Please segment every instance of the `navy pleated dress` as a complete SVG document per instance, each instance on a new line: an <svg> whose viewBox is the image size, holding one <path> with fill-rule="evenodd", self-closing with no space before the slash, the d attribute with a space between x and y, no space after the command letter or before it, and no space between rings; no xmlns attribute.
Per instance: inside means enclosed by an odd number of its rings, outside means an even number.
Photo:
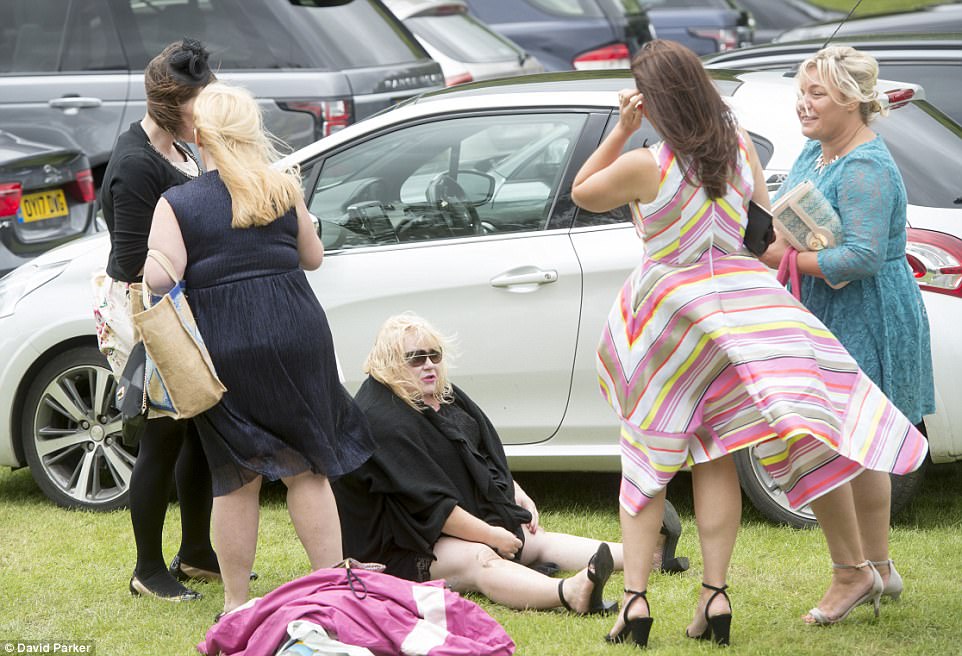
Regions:
<svg viewBox="0 0 962 656"><path fill-rule="evenodd" d="M226 495L261 475L270 481L310 471L333 479L357 469L370 455L374 446L366 419L339 380L331 332L324 312L299 265L297 246L298 223L294 208L267 226L238 229L231 227L231 198L217 171L212 171L162 194L176 214L187 252L186 281L188 299L218 374L228 390L219 404L195 418L211 471L214 496Z"/></svg>

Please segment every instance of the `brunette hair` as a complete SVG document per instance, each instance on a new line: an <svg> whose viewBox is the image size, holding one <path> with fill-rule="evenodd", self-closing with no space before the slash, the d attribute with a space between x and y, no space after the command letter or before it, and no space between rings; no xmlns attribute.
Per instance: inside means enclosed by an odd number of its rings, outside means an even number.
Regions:
<svg viewBox="0 0 962 656"><path fill-rule="evenodd" d="M738 143L737 127L733 115L721 97L697 56L686 47L676 42L657 39L645 44L634 57L631 68L638 89L643 95L643 108L653 125L676 154L684 161L688 169L683 172L688 183L700 182L711 199L724 196L732 168L737 155Z"/></svg>
<svg viewBox="0 0 962 656"><path fill-rule="evenodd" d="M264 130L262 115L255 99L247 89L218 82L206 86L197 97L194 106L194 121L198 143L213 160L218 169L221 179L230 193L232 202L232 226L238 228L267 225L289 211L303 195L298 167L278 171L270 166L280 156L272 143L270 135Z"/></svg>
<svg viewBox="0 0 962 656"><path fill-rule="evenodd" d="M181 109L184 104L196 96L203 87L216 79L208 64L209 53L198 40L186 39L171 44L149 62L144 72L147 112L160 128L173 135L177 135L182 127Z"/></svg>
<svg viewBox="0 0 962 656"><path fill-rule="evenodd" d="M412 313L406 313L389 317L379 330L373 346L364 363L364 372L390 388L393 393L416 410L422 411L425 407L418 383L405 358L405 341L408 336L414 336L421 348L434 349L444 354L442 361L437 365L437 384L434 396L439 403L449 403L453 401L453 389L447 374L449 360L452 354L449 340L424 319Z"/></svg>
<svg viewBox="0 0 962 656"><path fill-rule="evenodd" d="M832 46L822 49L802 63L796 75L796 82L801 85L803 78L812 81L811 71L815 71L831 97L837 104L844 105L857 102L863 123L868 123L879 115L885 115L888 110L881 103L875 88L878 76L878 64L876 59L868 54L846 46Z"/></svg>

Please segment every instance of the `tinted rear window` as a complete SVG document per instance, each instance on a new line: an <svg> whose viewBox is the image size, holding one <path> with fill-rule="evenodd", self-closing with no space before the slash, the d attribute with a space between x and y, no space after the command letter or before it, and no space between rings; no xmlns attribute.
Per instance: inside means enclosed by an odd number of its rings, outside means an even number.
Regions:
<svg viewBox="0 0 962 656"><path fill-rule="evenodd" d="M962 128L927 102L918 101L892 111L890 115L872 123L871 127L883 137L897 164L903 177L908 194L908 202L920 206L956 209L962 207L962 181L956 173L962 170Z"/></svg>
<svg viewBox="0 0 962 656"><path fill-rule="evenodd" d="M291 6L297 20L316 33L316 46L328 55L334 68L346 69L417 62L428 58L422 47L391 13L378 2L371 0L355 0L345 5L336 7L321 7Z"/></svg>
<svg viewBox="0 0 962 656"><path fill-rule="evenodd" d="M449 57L458 61L479 63L508 60L519 57L519 50L499 36L486 28L470 16L463 14L450 14L441 16L424 16L407 19L404 24L413 32Z"/></svg>

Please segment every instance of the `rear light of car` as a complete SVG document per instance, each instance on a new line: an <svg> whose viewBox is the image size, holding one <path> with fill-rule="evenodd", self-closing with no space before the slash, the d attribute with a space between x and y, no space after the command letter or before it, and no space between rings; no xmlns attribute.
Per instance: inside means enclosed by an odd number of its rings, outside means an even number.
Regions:
<svg viewBox="0 0 962 656"><path fill-rule="evenodd" d="M0 183L0 217L8 217L16 215L19 208L22 195L22 185L18 182L12 183Z"/></svg>
<svg viewBox="0 0 962 656"><path fill-rule="evenodd" d="M888 110L895 109L903 106L912 100L915 95L915 91L912 89L897 89L888 91L883 94L887 103Z"/></svg>
<svg viewBox="0 0 962 656"><path fill-rule="evenodd" d="M94 181L91 169L84 169L77 172L74 181L70 183L66 187L77 200L84 203L88 203L93 202L96 196Z"/></svg>
<svg viewBox="0 0 962 656"><path fill-rule="evenodd" d="M908 240L906 248L906 256L913 273L921 289L928 291L956 296L962 298L962 240L949 234L925 229L908 228Z"/></svg>
<svg viewBox="0 0 962 656"><path fill-rule="evenodd" d="M723 52L737 48L738 44L737 34L736 30L724 29L701 29L689 28L689 34L698 38L706 39L714 41L717 52Z"/></svg>
<svg viewBox="0 0 962 656"><path fill-rule="evenodd" d="M458 84L468 83L473 81L473 76L468 72L464 72L462 73L445 77L445 85L448 87L454 86Z"/></svg>
<svg viewBox="0 0 962 656"><path fill-rule="evenodd" d="M352 104L350 100L341 99L337 100L311 100L279 102L278 104L283 110L301 112L310 114L314 117L315 125L315 134L317 138L325 137L349 125L352 121Z"/></svg>
<svg viewBox="0 0 962 656"><path fill-rule="evenodd" d="M573 61L573 67L577 70L590 70L624 68L629 68L631 55L627 45L623 43L615 43L580 54Z"/></svg>

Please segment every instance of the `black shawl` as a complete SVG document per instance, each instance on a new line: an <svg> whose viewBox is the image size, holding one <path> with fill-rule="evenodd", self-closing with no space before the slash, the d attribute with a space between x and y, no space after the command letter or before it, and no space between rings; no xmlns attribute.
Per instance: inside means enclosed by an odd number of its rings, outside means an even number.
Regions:
<svg viewBox="0 0 962 656"><path fill-rule="evenodd" d="M521 525L530 521L530 513L514 503L513 481L498 434L484 413L461 389L454 387L454 402L477 422L480 432L480 442L477 449L430 408L418 413L384 385L369 377L357 392L356 401L368 419L377 448L370 459L356 471L337 480L333 485L338 504L345 556L385 563L389 573L411 579L417 576L415 562L418 556L433 560L433 546L442 533L442 527L456 505L490 524L503 527L523 539Z"/></svg>

